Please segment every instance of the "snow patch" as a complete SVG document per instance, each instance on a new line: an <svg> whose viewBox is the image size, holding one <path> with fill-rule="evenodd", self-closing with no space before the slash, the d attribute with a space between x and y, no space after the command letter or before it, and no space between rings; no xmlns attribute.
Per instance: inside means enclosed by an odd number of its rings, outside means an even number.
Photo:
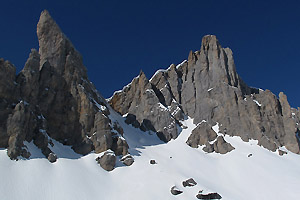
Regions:
<svg viewBox="0 0 300 200"><path fill-rule="evenodd" d="M176 69L179 69L183 64L187 62L187 60L184 60L184 61L176 66Z"/></svg>
<svg viewBox="0 0 300 200"><path fill-rule="evenodd" d="M263 105L261 104L257 101L257 100L252 100L260 107Z"/></svg>
<svg viewBox="0 0 300 200"><path fill-rule="evenodd" d="M216 125L212 126L212 128L218 135L219 131L219 123L217 121Z"/></svg>
<svg viewBox="0 0 300 200"><path fill-rule="evenodd" d="M159 71L158 69L150 79L149 82L151 82L155 76L156 77L159 73L163 73L168 71L167 70L159 69Z"/></svg>

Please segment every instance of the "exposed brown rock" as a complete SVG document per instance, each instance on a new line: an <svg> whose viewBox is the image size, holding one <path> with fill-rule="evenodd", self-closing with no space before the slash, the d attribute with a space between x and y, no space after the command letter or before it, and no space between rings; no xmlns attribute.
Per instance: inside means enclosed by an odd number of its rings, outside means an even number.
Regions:
<svg viewBox="0 0 300 200"><path fill-rule="evenodd" d="M216 153L225 154L235 149L231 144L226 142L223 137L224 136L218 136L217 140L214 143L214 150Z"/></svg>
<svg viewBox="0 0 300 200"><path fill-rule="evenodd" d="M97 157L96 160L97 162L104 170L108 171L112 171L115 167L116 161L116 157L113 151L109 151L108 149L108 151L104 153L101 157Z"/></svg>
<svg viewBox="0 0 300 200"><path fill-rule="evenodd" d="M210 125L205 122L204 122L200 124L194 129L186 142L188 145L194 148L197 148L199 144L201 146L216 139L217 137L217 135Z"/></svg>

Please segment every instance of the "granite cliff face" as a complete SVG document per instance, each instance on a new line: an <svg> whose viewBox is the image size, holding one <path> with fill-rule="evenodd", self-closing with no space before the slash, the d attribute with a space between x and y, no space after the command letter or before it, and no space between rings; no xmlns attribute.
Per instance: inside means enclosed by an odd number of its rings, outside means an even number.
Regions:
<svg viewBox="0 0 300 200"><path fill-rule="evenodd" d="M184 127L180 122L188 117L194 119L195 128L186 142L190 146L196 148L200 146L204 151L224 154L236 148L225 141L223 135L239 136L245 141L252 139L258 140L260 145L272 151L284 146L289 150L299 154L300 113L298 109L291 108L284 93L280 93L278 98L268 90L264 90L248 87L236 72L232 51L228 48L222 48L215 36L209 35L202 38L201 50L194 52L190 52L187 60L176 66L172 64L167 70L158 70L149 81L143 72L120 91L115 92L108 102L100 94L89 80L81 56L47 11L43 11L37 26L37 32L39 43L39 51L33 49L22 71L17 76L15 67L8 61L0 58L0 148L7 148L8 156L12 159L16 159L20 156L27 158L31 156L26 144L33 142L51 162L55 162L57 157L53 151L53 140L72 147L75 152L84 155L94 151L98 153L111 149L114 156L127 155L129 146L122 136L123 128L109 115L114 110L125 117L125 122L146 132L151 131L155 132L160 139L166 142L176 138ZM218 127L219 133L215 134L214 127ZM109 169L114 167L110 164Z"/></svg>
<svg viewBox="0 0 300 200"><path fill-rule="evenodd" d="M98 153L110 149L117 149L124 148L124 151L118 151L117 154L127 154L128 145L125 141L120 143L122 131L118 124L113 124L109 118L109 111L106 101L97 91L94 86L88 79L87 74L80 55L69 40L63 33L47 11L43 11L37 26L37 32L39 43L39 52L33 49L30 54L23 70L16 77L15 72L15 67L7 61L0 59L0 74L1 78L0 83L1 106L0 125L1 129L0 134L0 147L8 148L8 155L15 160L18 156L29 157L31 152L27 152L24 141L32 142L41 149L44 155L47 156L56 154L49 149L52 144L51 139L54 139L66 145L70 145L76 153L86 154L94 150Z"/></svg>
<svg viewBox="0 0 300 200"><path fill-rule="evenodd" d="M211 138L207 131L218 122L220 128L219 132L225 134L232 136L239 136L245 141L252 139L258 140L260 145L272 151L284 146L289 150L295 153L299 153L299 110L290 107L286 96L282 93L279 94L279 99L272 93L268 90L263 90L249 87L243 81L237 73L234 62L232 52L229 48L222 48L215 36L208 35L203 37L200 51L192 52L189 53L188 60L176 66L172 64L167 70L159 70L149 81L143 73L120 91L116 92L108 101L114 109L123 115L134 116L141 126L145 120L149 123L148 127L153 127L157 131L159 136L167 141L172 138L176 138L180 129L180 120L187 116L191 117L198 126L192 133L187 143L193 147L198 147L198 145L204 145L203 149L207 151L213 151L210 144L207 141L216 139L217 135ZM226 145L220 136L215 142L215 148L218 143ZM158 115L163 116L163 119L157 120ZM142 79L144 84L136 84ZM227 152L233 149L230 147ZM157 113L152 115L152 111ZM208 124L203 127L203 123ZM140 100L144 103L142 106Z"/></svg>

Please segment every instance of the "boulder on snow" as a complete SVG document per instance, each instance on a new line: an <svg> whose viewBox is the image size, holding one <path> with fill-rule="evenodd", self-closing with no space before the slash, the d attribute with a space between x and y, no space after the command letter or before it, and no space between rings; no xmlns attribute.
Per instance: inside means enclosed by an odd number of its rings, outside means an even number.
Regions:
<svg viewBox="0 0 300 200"><path fill-rule="evenodd" d="M134 161L134 158L130 155L126 155L122 157L120 161L125 165L128 166L132 165Z"/></svg>
<svg viewBox="0 0 300 200"><path fill-rule="evenodd" d="M157 164L155 160L150 160L150 164Z"/></svg>
<svg viewBox="0 0 300 200"><path fill-rule="evenodd" d="M192 178L188 179L187 180L182 182L183 186L186 187L191 187L197 185L197 182L194 182L196 181Z"/></svg>
<svg viewBox="0 0 300 200"><path fill-rule="evenodd" d="M216 199L222 199L222 198L218 193L214 193L202 194L200 193L195 196L199 199L202 199L211 200Z"/></svg>
<svg viewBox="0 0 300 200"><path fill-rule="evenodd" d="M57 161L57 155L53 153L50 153L48 156L48 158L49 162L53 163Z"/></svg>
<svg viewBox="0 0 300 200"><path fill-rule="evenodd" d="M170 191L172 192L170 193L174 195L178 195L184 192L180 190L175 186L173 186Z"/></svg>
<svg viewBox="0 0 300 200"><path fill-rule="evenodd" d="M100 165L104 170L108 171L112 171L114 169L116 162L116 157L113 151L109 150L105 152L101 157L97 157L96 160L99 165L100 163Z"/></svg>

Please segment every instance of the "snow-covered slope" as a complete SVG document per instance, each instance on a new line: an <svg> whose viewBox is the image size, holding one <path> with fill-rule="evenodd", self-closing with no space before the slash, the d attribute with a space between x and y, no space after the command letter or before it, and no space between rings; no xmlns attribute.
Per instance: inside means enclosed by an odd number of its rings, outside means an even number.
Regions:
<svg viewBox="0 0 300 200"><path fill-rule="evenodd" d="M99 199L105 200L124 199L138 200L169 199L178 199L185 200L197 199L196 196L201 189L203 193L218 192L224 200L283 199L298 199L300 194L299 190L300 180L300 156L290 152L282 157L257 145L257 141L244 142L238 137L225 136L225 140L234 146L235 150L224 155L213 153L207 154L199 148L195 149L190 147L185 143L192 130L195 126L190 118L182 122L188 128L182 130L178 138L167 143L163 143L153 134L143 132L124 123L124 119L112 111L110 117L119 122L124 129L124 135L130 147L130 152L136 160L131 167L123 166L120 161L112 172L105 171L96 163L95 158L100 155L91 153L85 156L81 156L72 152L69 147L55 143L54 147L59 148L57 162L51 164L39 151L33 144L27 146L35 152L30 160L11 161L3 148L0 152L0 199L9 200L26 199L30 200L41 199L49 200L56 199L88 200ZM192 177L198 184L193 187L183 187L181 182ZM184 193L175 196L170 193L170 188L175 185ZM157 164L149 164L151 159L155 160ZM218 124L213 129L218 131Z"/></svg>

